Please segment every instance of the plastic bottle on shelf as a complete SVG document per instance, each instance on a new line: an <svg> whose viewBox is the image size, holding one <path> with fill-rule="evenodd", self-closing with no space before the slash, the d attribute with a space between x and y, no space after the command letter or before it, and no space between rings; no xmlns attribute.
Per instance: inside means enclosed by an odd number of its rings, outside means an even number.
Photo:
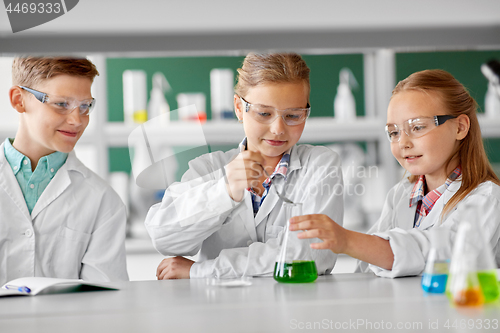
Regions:
<svg viewBox="0 0 500 333"><path fill-rule="evenodd" d="M148 119L159 117L159 123L162 125L167 125L170 120L170 107L165 97L164 93L165 93L171 90L171 88L167 80L164 75L160 72L156 72L153 76L152 81L153 86L150 94L150 98L147 109L148 113Z"/></svg>
<svg viewBox="0 0 500 333"><path fill-rule="evenodd" d="M178 93L177 97L179 120L184 121L197 121L201 123L206 122L206 99L204 93Z"/></svg>
<svg viewBox="0 0 500 333"><path fill-rule="evenodd" d="M448 277L451 254L449 243L449 229L441 227L437 227L429 230L430 236L431 246L424 271L421 283L423 290L430 293L444 293L445 291Z"/></svg>
<svg viewBox="0 0 500 333"><path fill-rule="evenodd" d="M125 70L122 75L123 83L124 113L124 122L129 125L136 123L143 123L147 121L147 109L146 111L147 103L146 76L145 72L141 70Z"/></svg>
<svg viewBox="0 0 500 333"><path fill-rule="evenodd" d="M230 120L235 118L233 103L234 89L234 75L232 69L220 68L213 68L210 73L211 104L211 119L216 121L219 120Z"/></svg>
<svg viewBox="0 0 500 333"><path fill-rule="evenodd" d="M485 97L485 115L488 117L496 118L500 117L500 62L496 60L490 60L490 61L481 65L481 71L488 80L488 86L487 91Z"/></svg>
<svg viewBox="0 0 500 333"><path fill-rule="evenodd" d="M340 82L337 88L337 93L334 100L334 115L335 119L342 120L354 120L356 117L356 105L354 97L351 91L351 88L357 88L358 84L352 72L349 68L342 68L339 74L339 78Z"/></svg>

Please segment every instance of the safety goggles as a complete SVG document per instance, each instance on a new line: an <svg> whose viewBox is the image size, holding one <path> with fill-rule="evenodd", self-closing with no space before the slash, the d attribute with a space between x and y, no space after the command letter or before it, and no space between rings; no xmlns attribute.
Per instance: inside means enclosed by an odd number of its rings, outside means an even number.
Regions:
<svg viewBox="0 0 500 333"><path fill-rule="evenodd" d="M252 104L248 102L242 97L239 97L244 105L245 112L247 112L252 118L261 123L266 124L270 124L274 122L280 116L288 126L293 126L302 124L307 119L310 114L311 109L308 103L306 108L291 108L283 110L279 110L273 107L257 104Z"/></svg>
<svg viewBox="0 0 500 333"><path fill-rule="evenodd" d="M63 115L67 115L71 113L75 108L79 108L79 114L85 116L89 115L93 108L95 104L95 98L84 100L77 100L72 98L52 95L49 96L48 94L29 88L22 86L18 86L22 89L29 92L35 96L37 100L50 106L58 113Z"/></svg>
<svg viewBox="0 0 500 333"><path fill-rule="evenodd" d="M447 120L452 119L457 117L449 115L438 115L431 117L422 117L410 119L406 121L401 125L393 124L387 124L385 128L386 133L389 141L394 143L400 141L401 137L401 130L404 131L407 136L411 138L417 138L421 137L425 135L440 125L444 124Z"/></svg>

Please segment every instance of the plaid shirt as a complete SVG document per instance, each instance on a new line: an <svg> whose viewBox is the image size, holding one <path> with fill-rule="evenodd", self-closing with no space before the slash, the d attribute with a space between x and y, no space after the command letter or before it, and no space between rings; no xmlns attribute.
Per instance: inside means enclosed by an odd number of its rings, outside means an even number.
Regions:
<svg viewBox="0 0 500 333"><path fill-rule="evenodd" d="M247 188L251 195L254 213L255 217L268 193L273 180L275 176L279 175L285 178L285 182L290 159L290 154L291 148L285 152L279 162L276 166L274 171L262 184L265 190L262 197L255 192L253 188ZM247 140L246 136L240 144L239 143L240 152L247 150Z"/></svg>
<svg viewBox="0 0 500 333"><path fill-rule="evenodd" d="M413 188L410 196L409 207L411 207L416 204L417 205L414 222L414 228L419 227L424 218L430 213L432 209L436 202L453 181L454 181L461 176L461 169L459 165L448 177L445 183L436 189L424 195L426 186L425 177L424 175L421 175L416 183Z"/></svg>

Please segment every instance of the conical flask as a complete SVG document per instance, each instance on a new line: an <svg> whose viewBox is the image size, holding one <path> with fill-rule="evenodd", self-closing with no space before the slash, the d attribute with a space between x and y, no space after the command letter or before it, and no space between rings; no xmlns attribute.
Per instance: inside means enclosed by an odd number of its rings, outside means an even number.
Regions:
<svg viewBox="0 0 500 333"><path fill-rule="evenodd" d="M484 302L484 297L479 283L476 264L478 256L478 244L474 244L470 236L473 234L471 223L465 221L460 223L457 233L453 250L453 254L450 267L450 272L446 288L446 293L452 303L458 306L481 306Z"/></svg>
<svg viewBox="0 0 500 333"><path fill-rule="evenodd" d="M430 293L444 293L445 291L448 276L451 254L449 242L449 229L441 227L436 227L429 230L430 236L431 246L424 271L421 283L423 290Z"/></svg>
<svg viewBox="0 0 500 333"><path fill-rule="evenodd" d="M302 231L289 231L289 218L302 215L302 204L298 203L284 203L286 225L280 253L274 269L274 279L279 282L288 283L301 283L314 282L317 278L317 270L316 265L312 257L312 251L310 247L311 240L307 239L300 239L296 236Z"/></svg>
<svg viewBox="0 0 500 333"><path fill-rule="evenodd" d="M476 263L477 275L483 295L485 304L499 299L500 293L500 289L497 280L497 276L496 265L492 249L481 228L475 223L470 223L471 229L467 236L469 241L476 247L474 253L478 253L474 259Z"/></svg>

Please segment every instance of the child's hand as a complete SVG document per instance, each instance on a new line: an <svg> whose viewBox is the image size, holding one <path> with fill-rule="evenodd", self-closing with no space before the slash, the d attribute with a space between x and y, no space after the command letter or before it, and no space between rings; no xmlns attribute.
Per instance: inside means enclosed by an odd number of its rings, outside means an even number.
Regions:
<svg viewBox="0 0 500 333"><path fill-rule="evenodd" d="M326 215L320 214L309 215L297 216L290 219L290 231L303 230L305 231L298 234L298 238L302 239L307 238L319 238L324 241L321 243L312 243L310 248L317 249L329 249L335 253L344 253L347 247L348 231L339 225Z"/></svg>
<svg viewBox="0 0 500 333"><path fill-rule="evenodd" d="M194 261L193 261L180 256L177 257L169 258L162 260L157 269L156 275L158 280L169 279L186 279L190 278L190 269L194 262Z"/></svg>
<svg viewBox="0 0 500 333"><path fill-rule="evenodd" d="M226 186L229 194L233 200L238 202L242 200L245 188L253 187L257 187L261 184L259 180L263 174L262 166L264 162L264 158L259 152L243 151L232 161L226 166L226 172L227 182Z"/></svg>

